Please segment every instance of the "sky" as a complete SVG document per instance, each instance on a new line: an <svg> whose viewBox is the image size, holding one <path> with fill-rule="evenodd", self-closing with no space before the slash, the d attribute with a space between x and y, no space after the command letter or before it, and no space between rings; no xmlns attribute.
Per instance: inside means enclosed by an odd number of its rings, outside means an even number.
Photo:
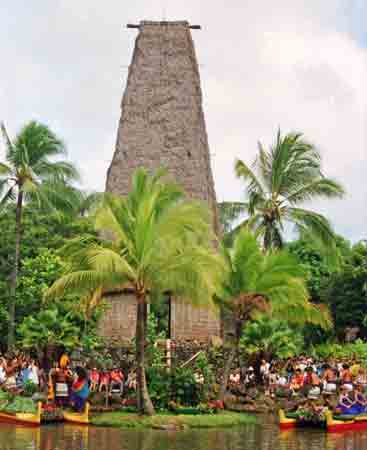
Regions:
<svg viewBox="0 0 367 450"><path fill-rule="evenodd" d="M258 140L267 146L274 141L278 126L284 132L296 130L304 133L305 137L319 147L322 155L324 173L341 181L348 192L344 200L318 201L305 206L319 210L331 220L337 232L354 241L367 237L367 35L365 24L367 20L367 0L232 0L223 3L217 0L136 0L129 2L118 0L14 0L0 2L0 118L13 136L27 120L36 119L48 124L66 142L70 158L81 170L84 187L90 190L104 190L106 172L113 155L122 97L137 31L126 29L126 23L137 23L141 20L186 20L202 26L202 31L192 31L200 67L205 113L216 189L218 200L243 200L243 187L233 174L234 159L239 158L250 164L256 155ZM0 147L0 160L4 154Z"/></svg>

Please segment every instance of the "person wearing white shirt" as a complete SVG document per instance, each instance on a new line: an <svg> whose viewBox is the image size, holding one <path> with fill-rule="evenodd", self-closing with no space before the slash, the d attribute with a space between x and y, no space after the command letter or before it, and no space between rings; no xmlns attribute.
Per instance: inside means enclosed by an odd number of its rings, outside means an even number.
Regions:
<svg viewBox="0 0 367 450"><path fill-rule="evenodd" d="M32 360L29 366L28 380L38 386L39 384L38 366L36 364L34 360Z"/></svg>

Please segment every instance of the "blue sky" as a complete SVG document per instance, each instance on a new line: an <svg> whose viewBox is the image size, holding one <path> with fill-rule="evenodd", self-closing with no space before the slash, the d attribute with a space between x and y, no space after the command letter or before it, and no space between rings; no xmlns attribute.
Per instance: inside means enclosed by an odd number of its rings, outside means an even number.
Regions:
<svg viewBox="0 0 367 450"><path fill-rule="evenodd" d="M192 32L200 64L204 104L218 200L241 199L241 186L233 176L233 163L236 156L249 162L254 158L258 140L270 145L279 126L285 131L296 129L320 147L323 157L325 173L345 183L348 194L344 200L306 205L319 209L331 219L337 231L354 241L367 236L367 184L365 180L367 169L367 34L365 30L367 19L367 0L245 0L233 0L229 2L182 0L137 1L125 3L121 0L52 0L15 0L0 3L0 50L2 58L0 81L0 119L4 120L12 134L26 121L35 118L49 124L67 143L70 157L81 169L85 187L100 190L104 188L106 171L113 154L123 90L136 32L125 28L125 24L143 19L161 20L164 13L167 19L185 19L203 25L203 30Z"/></svg>

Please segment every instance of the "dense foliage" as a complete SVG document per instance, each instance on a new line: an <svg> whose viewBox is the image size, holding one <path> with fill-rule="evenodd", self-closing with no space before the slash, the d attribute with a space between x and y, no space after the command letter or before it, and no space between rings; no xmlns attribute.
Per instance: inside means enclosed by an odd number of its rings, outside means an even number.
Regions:
<svg viewBox="0 0 367 450"><path fill-rule="evenodd" d="M330 358L335 359L345 359L350 360L356 357L363 362L363 366L367 367L367 343L358 338L355 342L347 344L343 344L332 342L320 344L313 349L314 355L322 359L326 359Z"/></svg>
<svg viewBox="0 0 367 450"><path fill-rule="evenodd" d="M71 313L64 315L56 308L51 308L39 312L36 316L28 316L23 322L19 328L20 342L24 348L36 348L45 349L48 345L53 346L63 346L69 350L74 348L78 343L79 328L71 321Z"/></svg>
<svg viewBox="0 0 367 450"><path fill-rule="evenodd" d="M275 358L288 358L302 353L304 343L302 333L289 326L286 322L275 319L270 319L267 317L261 317L246 326L240 343L241 349L246 355L251 355L256 354L261 358L268 360Z"/></svg>
<svg viewBox="0 0 367 450"><path fill-rule="evenodd" d="M24 208L23 223L22 262L20 269L16 294L16 311L15 322L17 331L24 319L31 315L36 315L43 309L49 306L42 301L44 292L63 272L65 265L57 252L68 240L76 236L93 235L93 228L86 219L80 218L59 220L57 215L37 213L29 206ZM3 331L0 337L0 344L3 349L6 345L6 333L8 325L8 302L9 296L8 281L13 265L13 250L15 239L15 219L13 206L9 205L0 217L0 326ZM64 313L76 309L75 297L73 301L62 301L60 307ZM79 316L76 320L77 325L81 324L83 318ZM91 332L95 322L92 320Z"/></svg>
<svg viewBox="0 0 367 450"><path fill-rule="evenodd" d="M82 192L72 186L72 182L79 180L79 175L73 164L60 158L66 155L66 149L64 144L48 126L35 121L27 122L17 135L11 140L3 122L0 126L5 148L5 161L0 162L0 211L8 204L15 203L15 234L14 259L9 280L8 311L8 346L13 347L15 343L16 294L21 257L23 226L23 210L26 203L32 204L35 210L41 210L56 214L60 219L77 213L83 197Z"/></svg>
<svg viewBox="0 0 367 450"><path fill-rule="evenodd" d="M361 329L361 336L366 335L367 328L367 324L365 319L367 315L367 248L366 241L362 241L354 245L349 256L345 258L342 268L338 271L332 274L325 284L321 296L322 301L328 304L333 314L336 334L343 339L346 327L357 327Z"/></svg>

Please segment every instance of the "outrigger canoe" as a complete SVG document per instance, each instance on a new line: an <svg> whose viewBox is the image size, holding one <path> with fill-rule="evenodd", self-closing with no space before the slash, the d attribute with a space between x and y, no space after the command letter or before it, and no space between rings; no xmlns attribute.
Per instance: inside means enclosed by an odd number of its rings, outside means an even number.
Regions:
<svg viewBox="0 0 367 450"><path fill-rule="evenodd" d="M3 412L0 412L0 423L6 423L17 424L25 426L34 426L36 427L41 425L41 421L42 403L38 401L37 408L37 413L19 413L11 414Z"/></svg>
<svg viewBox="0 0 367 450"><path fill-rule="evenodd" d="M325 416L325 421L322 421L317 424L308 424L299 420L293 413L287 414L283 410L279 410L279 425L281 430L285 430L307 425L325 429L329 432L341 432L348 431L367 430L367 414L363 414L354 416L342 415L333 415L331 411L326 411Z"/></svg>
<svg viewBox="0 0 367 450"><path fill-rule="evenodd" d="M65 422L73 423L78 424L85 424L85 425L89 424L89 412L90 406L88 402L87 402L85 406L85 410L84 411L79 413L80 412L64 411L63 413L63 417Z"/></svg>

